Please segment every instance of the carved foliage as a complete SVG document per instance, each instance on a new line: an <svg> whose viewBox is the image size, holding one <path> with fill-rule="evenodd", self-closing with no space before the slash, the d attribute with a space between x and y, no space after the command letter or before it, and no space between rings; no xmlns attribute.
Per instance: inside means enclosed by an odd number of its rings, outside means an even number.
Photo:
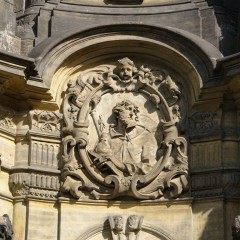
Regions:
<svg viewBox="0 0 240 240"><path fill-rule="evenodd" d="M64 135L63 142L63 167L62 174L64 181L63 190L71 193L74 197L79 198L112 199L121 196L129 196L139 199L176 198L182 193L188 190L188 170L187 143L185 138L179 136L176 125L181 117L179 103L181 93L177 85L166 72L158 69L152 70L146 66L137 67L134 62L127 58L119 59L116 66L110 65L100 66L83 72L76 81L69 83L63 106L63 110L65 126L63 130Z"/></svg>
<svg viewBox="0 0 240 240"><path fill-rule="evenodd" d="M14 124L13 120L15 113L14 111L0 107L0 127L2 127L10 129L15 129L15 122Z"/></svg>
<svg viewBox="0 0 240 240"><path fill-rule="evenodd" d="M15 174L11 174L9 180L9 187L13 195L14 196L18 196L27 195L29 191L30 180L29 175L30 174L24 173L17 173Z"/></svg>
<svg viewBox="0 0 240 240"><path fill-rule="evenodd" d="M33 174L23 173L15 173L10 175L9 183L9 187L14 197L15 196L19 196L30 195L38 197L53 198L55 198L58 194L58 192L60 187L59 178L55 176L50 176L37 174L31 173Z"/></svg>
<svg viewBox="0 0 240 240"><path fill-rule="evenodd" d="M30 117L31 129L33 129L46 133L58 133L60 129L60 122L62 118L62 116L61 114L49 111L45 111L35 110L30 112Z"/></svg>
<svg viewBox="0 0 240 240"><path fill-rule="evenodd" d="M218 112L216 111L212 112L196 112L191 115L189 119L190 127L190 134L193 135L201 135L208 134L215 131L219 131L220 127L220 125L221 117L220 117Z"/></svg>

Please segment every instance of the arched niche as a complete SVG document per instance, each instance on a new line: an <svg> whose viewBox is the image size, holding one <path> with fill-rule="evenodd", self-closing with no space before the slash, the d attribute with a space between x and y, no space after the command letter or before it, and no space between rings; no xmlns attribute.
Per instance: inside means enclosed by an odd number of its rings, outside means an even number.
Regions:
<svg viewBox="0 0 240 240"><path fill-rule="evenodd" d="M139 234L139 239L164 240L176 240L171 234L158 227L148 224L143 224L141 228L141 230ZM76 240L112 240L112 237L110 228L108 224L104 225L101 225L91 228L79 236Z"/></svg>
<svg viewBox="0 0 240 240"><path fill-rule="evenodd" d="M72 31L64 36L56 36L45 41L36 47L30 55L36 59L36 69L39 75L43 80L43 84L49 88L53 101L60 107L63 95L69 81L77 77L79 73L87 69L112 62L123 57L127 57L131 58L135 61L144 64L158 66L169 71L178 81L184 90L185 101L191 106L197 100L201 88L211 75L215 67L216 59L222 56L215 47L202 39L192 34L179 30L171 28L161 28L152 26L138 25L114 25L95 28L86 28L83 32Z"/></svg>

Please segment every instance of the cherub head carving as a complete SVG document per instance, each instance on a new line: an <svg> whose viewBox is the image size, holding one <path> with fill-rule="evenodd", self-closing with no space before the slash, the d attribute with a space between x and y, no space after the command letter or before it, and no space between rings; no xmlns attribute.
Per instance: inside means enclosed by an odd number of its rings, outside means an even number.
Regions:
<svg viewBox="0 0 240 240"><path fill-rule="evenodd" d="M118 66L117 64L118 74L120 78L119 80L123 83L127 84L128 83L132 82L133 75L136 71L136 68L134 64L130 59L126 57L127 58L125 58L118 60Z"/></svg>

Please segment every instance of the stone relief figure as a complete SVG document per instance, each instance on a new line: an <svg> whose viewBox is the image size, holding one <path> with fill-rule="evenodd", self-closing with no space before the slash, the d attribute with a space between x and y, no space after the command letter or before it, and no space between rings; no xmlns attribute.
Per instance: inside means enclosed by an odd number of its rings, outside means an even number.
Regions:
<svg viewBox="0 0 240 240"><path fill-rule="evenodd" d="M8 215L6 214L4 214L4 215L0 217L0 240L12 240L13 234L13 230L11 222Z"/></svg>
<svg viewBox="0 0 240 240"><path fill-rule="evenodd" d="M63 129L63 165L62 172L63 182L63 191L68 192L77 198L113 199L119 197L132 197L138 199L176 198L188 190L188 172L187 143L184 137L179 136L177 126L181 118L181 92L176 83L165 70L156 69L152 70L147 65L136 66L135 62L125 57L118 60L116 65L102 65L83 71L76 80L69 83L63 106L63 116L65 125ZM74 110L74 118L69 112ZM143 122L144 115L146 119Z"/></svg>
<svg viewBox="0 0 240 240"><path fill-rule="evenodd" d="M156 158L157 144L156 140L153 134L147 129L139 124L138 119L138 107L128 100L124 100L116 105L113 109L113 113L115 117L117 125L109 127L109 134L103 133L100 141L96 147L95 151L101 155L99 159L98 165L101 168L107 167L113 171L114 173L119 174L119 170L124 173L127 173L127 175L140 174L146 174L153 167L156 162Z"/></svg>

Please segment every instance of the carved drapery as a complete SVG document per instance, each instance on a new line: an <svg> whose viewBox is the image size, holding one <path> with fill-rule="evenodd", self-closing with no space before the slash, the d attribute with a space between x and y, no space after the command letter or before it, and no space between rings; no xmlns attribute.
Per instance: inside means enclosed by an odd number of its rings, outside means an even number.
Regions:
<svg viewBox="0 0 240 240"><path fill-rule="evenodd" d="M63 111L65 127L63 127L63 165L62 169L63 191L69 192L77 198L112 199L118 197L132 197L138 199L162 199L176 198L188 190L188 168L187 143L184 137L179 137L177 125L181 118L180 109L181 93L179 88L167 72L159 69L151 69L146 66L135 66L134 62L127 58L119 59L116 65L102 65L82 72L76 80L69 82L63 105Z"/></svg>

